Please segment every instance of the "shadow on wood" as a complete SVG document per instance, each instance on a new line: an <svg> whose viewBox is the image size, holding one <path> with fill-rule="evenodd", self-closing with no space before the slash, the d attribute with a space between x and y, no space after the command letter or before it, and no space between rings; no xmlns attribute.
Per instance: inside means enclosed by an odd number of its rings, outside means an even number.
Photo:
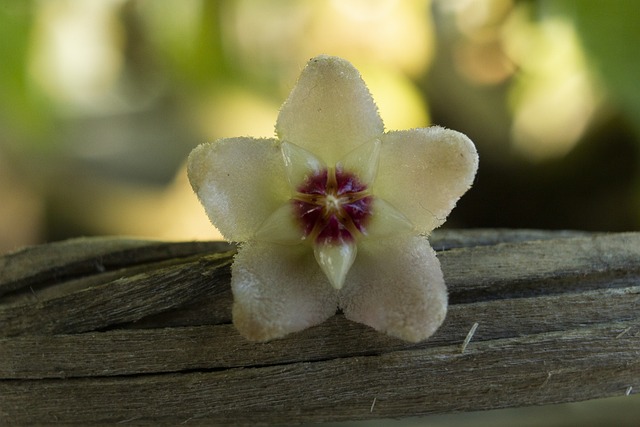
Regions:
<svg viewBox="0 0 640 427"><path fill-rule="evenodd" d="M169 243L108 238L78 239L25 249L0 258L0 423L104 423L134 421L138 423L293 423L399 417L575 401L637 393L640 388L640 233L609 234L495 230L440 230L430 240L438 253L450 293L450 309L445 323L432 338L421 344L409 344L380 334L338 315L321 325L270 343L258 344L243 340L231 325L230 265L236 247L220 242Z"/></svg>

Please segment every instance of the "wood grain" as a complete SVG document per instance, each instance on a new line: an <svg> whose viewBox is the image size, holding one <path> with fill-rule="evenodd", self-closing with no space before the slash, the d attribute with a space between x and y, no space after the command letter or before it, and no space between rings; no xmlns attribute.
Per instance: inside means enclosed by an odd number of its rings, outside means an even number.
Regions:
<svg viewBox="0 0 640 427"><path fill-rule="evenodd" d="M172 243L135 241L113 238L80 239L25 249L0 259L0 423L108 423L129 421L139 423L294 423L382 418L576 401L636 393L640 384L640 233L596 234L526 230L442 230L432 236L450 292L450 311L444 324L432 338L421 344L408 344L349 321L339 314L321 325L270 343L256 344L242 339L231 326L229 270L235 247L219 242ZM461 346L475 322L479 325L464 350Z"/></svg>

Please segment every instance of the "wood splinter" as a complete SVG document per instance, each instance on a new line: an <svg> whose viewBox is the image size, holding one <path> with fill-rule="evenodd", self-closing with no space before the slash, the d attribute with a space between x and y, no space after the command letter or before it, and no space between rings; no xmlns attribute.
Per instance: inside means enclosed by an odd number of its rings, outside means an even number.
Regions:
<svg viewBox="0 0 640 427"><path fill-rule="evenodd" d="M467 335L461 346L460 353L464 353L475 332L479 325L479 323L475 322L472 326Z"/></svg>

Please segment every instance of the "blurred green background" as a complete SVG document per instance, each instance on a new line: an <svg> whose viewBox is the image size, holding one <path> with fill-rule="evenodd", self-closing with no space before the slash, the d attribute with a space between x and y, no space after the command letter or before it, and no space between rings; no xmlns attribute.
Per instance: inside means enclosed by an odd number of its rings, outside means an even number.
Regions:
<svg viewBox="0 0 640 427"><path fill-rule="evenodd" d="M190 189L183 167L187 154L199 143L229 136L271 136L278 111L307 59L322 53L343 56L363 73L389 130L438 124L467 133L477 145L481 160L475 187L459 202L446 227L506 227L621 231L640 229L640 54L640 9L636 1L396 0L220 0L135 1L131 0L0 0L0 253L25 245L84 235L114 234L172 239L219 239ZM617 422L640 419L636 397L628 397L626 413L616 409ZM461 423L461 419L433 418L430 425ZM574 405L559 414L576 414ZM510 412L501 425L510 425ZM571 421L545 425L573 425Z"/></svg>
<svg viewBox="0 0 640 427"><path fill-rule="evenodd" d="M321 52L345 57L360 69L379 106L388 130L439 124L467 133L478 145L482 165L474 188L464 197L446 225L450 227L506 227L595 230L637 230L640 225L640 204L638 158L640 136L640 54L640 17L635 1L617 1L415 0L205 1L59 0L37 1L1 0L0 15L0 253L24 245L82 235L120 234L171 239L217 238L190 189L184 171L184 159L196 144L228 136L272 136L277 112L307 60Z"/></svg>

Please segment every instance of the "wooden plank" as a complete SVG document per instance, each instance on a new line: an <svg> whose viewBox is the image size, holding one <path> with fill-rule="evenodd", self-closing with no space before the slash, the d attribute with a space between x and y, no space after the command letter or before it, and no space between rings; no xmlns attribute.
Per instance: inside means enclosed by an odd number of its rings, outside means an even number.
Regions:
<svg viewBox="0 0 640 427"><path fill-rule="evenodd" d="M248 367L369 355L399 350L426 348L461 344L474 322L479 325L473 337L473 342L567 330L589 325L624 321L636 318L640 300L640 286L626 288L606 289L567 295L557 295L452 305L444 324L432 338L418 346L382 335L364 326L352 323L340 316L307 331L265 344L256 344L243 339L230 324L149 329L125 329L69 335L31 335L0 339L0 378L13 379L30 379L147 374L202 369L206 370L236 367Z"/></svg>
<svg viewBox="0 0 640 427"><path fill-rule="evenodd" d="M213 298L219 293L228 291L228 287L212 287L211 283L229 282L229 269L232 259L229 251L219 254L203 255L198 259L182 259L177 262L146 265L143 272L137 267L105 273L65 282L56 287L38 292L24 293L0 307L0 335L74 333L99 329L126 322L132 322L153 314L160 313L196 300L204 295Z"/></svg>
<svg viewBox="0 0 640 427"><path fill-rule="evenodd" d="M640 233L596 234L526 230L443 230L432 236L450 291L450 311L442 328L427 343L410 344L379 334L338 315L321 325L270 343L256 344L242 339L230 324L229 268L235 248L220 243L169 243L108 239L84 239L27 249L0 259L0 267L11 264L10 275L0 269L0 288L6 291L0 299L0 423L77 423L134 421L153 423L201 422L284 423L393 417L561 402L636 393L640 386ZM479 326L462 352L462 345L474 323ZM34 263L28 253L45 262Z"/></svg>
<svg viewBox="0 0 640 427"><path fill-rule="evenodd" d="M205 253L228 251L233 249L229 244L222 242L186 242L172 243L129 239L113 237L100 237L98 238L78 238L44 245L28 247L0 257L0 296L27 287L38 288L67 279L95 274L129 265L137 265L160 260L173 259Z"/></svg>
<svg viewBox="0 0 640 427"><path fill-rule="evenodd" d="M76 333L93 330L99 330L136 321L175 308L185 308L177 316L191 311L190 303L196 305L196 313L190 313L191 325L229 323L229 268L233 250L211 255L179 258L157 263L148 263L110 270L106 269L71 280L61 279L37 290L30 289L0 300L0 336L30 334ZM540 240L444 250L439 256L448 286L451 304L476 301L571 292L609 287L625 287L640 275L640 238L638 234L623 234L580 237L552 240ZM173 314L169 316L163 314L156 323L146 320L147 327L180 326L180 322L172 321ZM91 264L91 259L87 258L84 263Z"/></svg>
<svg viewBox="0 0 640 427"><path fill-rule="evenodd" d="M93 423L135 422L140 423L248 423L265 422L276 424L382 418L574 401L610 396L621 396L640 379L638 321L529 336L471 343L463 354L458 345L310 362L302 362L262 367L123 377L95 377L38 381L0 381L0 419L19 424L38 422ZM619 331L628 329L635 331L621 336Z"/></svg>
<svg viewBox="0 0 640 427"><path fill-rule="evenodd" d="M625 286L640 277L640 233L619 233L576 237L562 239L529 241L514 243L504 243L482 247L462 248L448 252L440 258L451 299L455 301L472 301L497 298L502 299L543 294L564 293L607 287Z"/></svg>

